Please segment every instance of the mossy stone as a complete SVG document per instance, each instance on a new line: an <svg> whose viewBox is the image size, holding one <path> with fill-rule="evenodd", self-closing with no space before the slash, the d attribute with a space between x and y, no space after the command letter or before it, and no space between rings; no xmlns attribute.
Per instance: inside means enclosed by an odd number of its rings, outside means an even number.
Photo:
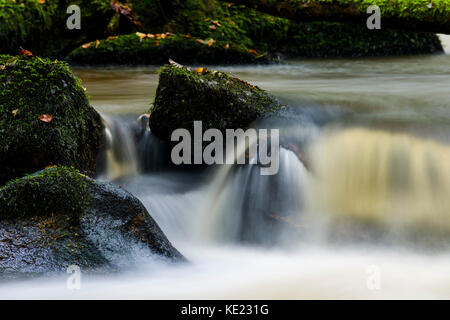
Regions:
<svg viewBox="0 0 450 320"><path fill-rule="evenodd" d="M263 90L244 81L219 71L209 70L192 70L182 67L178 67L171 65L165 65L160 70L159 83L149 123L150 128L155 135L169 142L174 129L183 128L193 131L193 121L202 121L203 129L215 128L223 131L228 128L233 129L246 128L255 120L277 111L281 108L277 101Z"/></svg>
<svg viewBox="0 0 450 320"><path fill-rule="evenodd" d="M90 175L95 174L97 153L101 146L103 124L98 113L91 107L80 81L71 71L66 63L33 57L0 55L0 165L2 169L0 176L0 183L3 184L8 180L28 174L44 168L45 166L58 164L73 166ZM40 121L42 115L48 115L43 118L51 122Z"/></svg>

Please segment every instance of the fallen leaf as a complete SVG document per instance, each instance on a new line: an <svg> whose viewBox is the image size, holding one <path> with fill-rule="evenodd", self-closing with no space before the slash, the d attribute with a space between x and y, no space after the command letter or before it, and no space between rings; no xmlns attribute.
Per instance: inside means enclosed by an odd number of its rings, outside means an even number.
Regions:
<svg viewBox="0 0 450 320"><path fill-rule="evenodd" d="M51 167L56 167L56 165L48 165L44 167L46 168L44 169L53 168Z"/></svg>
<svg viewBox="0 0 450 320"><path fill-rule="evenodd" d="M167 35L166 34L162 34L160 35L161 39L165 39Z"/></svg>
<svg viewBox="0 0 450 320"><path fill-rule="evenodd" d="M216 30L216 26L215 25L211 25L208 27L212 30Z"/></svg>
<svg viewBox="0 0 450 320"><path fill-rule="evenodd" d="M254 54L254 55L258 55L257 51L253 49L249 49L248 52Z"/></svg>
<svg viewBox="0 0 450 320"><path fill-rule="evenodd" d="M19 109L15 109L11 111L12 114L15 118L17 114L19 110Z"/></svg>
<svg viewBox="0 0 450 320"><path fill-rule="evenodd" d="M146 35L145 33L137 32L136 33L136 34L139 38L143 39L147 36Z"/></svg>
<svg viewBox="0 0 450 320"><path fill-rule="evenodd" d="M6 68L5 65L0 65L0 70L4 70Z"/></svg>
<svg viewBox="0 0 450 320"><path fill-rule="evenodd" d="M202 67L195 70L197 71L197 72L201 74L204 74L207 70L207 68Z"/></svg>
<svg viewBox="0 0 450 320"><path fill-rule="evenodd" d="M119 37L117 36L109 36L108 35L107 40L113 40Z"/></svg>
<svg viewBox="0 0 450 320"><path fill-rule="evenodd" d="M212 23L219 27L222 25L216 20L211 20Z"/></svg>
<svg viewBox="0 0 450 320"><path fill-rule="evenodd" d="M230 7L234 4L231 3L228 3L228 8L232 8Z"/></svg>
<svg viewBox="0 0 450 320"><path fill-rule="evenodd" d="M224 47L225 49L229 49L230 45L228 44L227 43Z"/></svg>
<svg viewBox="0 0 450 320"><path fill-rule="evenodd" d="M214 43L215 41L212 37L207 43L208 46L212 46Z"/></svg>
<svg viewBox="0 0 450 320"><path fill-rule="evenodd" d="M201 39L196 39L196 41L202 44L205 44L205 41Z"/></svg>
<svg viewBox="0 0 450 320"><path fill-rule="evenodd" d="M190 39L192 37L191 34L187 34L186 33L185 38Z"/></svg>
<svg viewBox="0 0 450 320"><path fill-rule="evenodd" d="M82 47L84 49L86 49L90 47L91 43L90 41L89 43L83 44Z"/></svg>
<svg viewBox="0 0 450 320"><path fill-rule="evenodd" d="M43 4L47 3L46 2L45 0L38 0L38 3Z"/></svg>
<svg viewBox="0 0 450 320"><path fill-rule="evenodd" d="M54 119L53 118L51 115L47 114L44 114L40 116L39 119L41 121L49 123L50 122Z"/></svg>
<svg viewBox="0 0 450 320"><path fill-rule="evenodd" d="M154 34L150 34L150 33L145 36L148 38L155 38L155 35Z"/></svg>
<svg viewBox="0 0 450 320"><path fill-rule="evenodd" d="M21 47L20 46L19 54L27 57L32 57L35 55L32 52Z"/></svg>
<svg viewBox="0 0 450 320"><path fill-rule="evenodd" d="M99 39L98 41L97 39L96 42L95 48L99 48L98 47L100 43Z"/></svg>
<svg viewBox="0 0 450 320"><path fill-rule="evenodd" d="M156 43L155 43L157 47L161 45L160 44L159 40L156 40Z"/></svg>

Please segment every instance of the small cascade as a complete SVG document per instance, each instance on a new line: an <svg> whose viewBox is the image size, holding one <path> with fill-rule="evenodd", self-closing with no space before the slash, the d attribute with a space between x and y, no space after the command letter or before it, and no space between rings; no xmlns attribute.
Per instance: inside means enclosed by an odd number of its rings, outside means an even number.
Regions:
<svg viewBox="0 0 450 320"><path fill-rule="evenodd" d="M296 220L302 204L302 190L307 172L303 164L292 151L281 147L280 154L280 168L278 174L269 176L261 176L259 165L243 165L239 166L225 165L220 169L214 181L209 195L201 216L200 224L198 228L202 238L212 241L225 241L250 243L270 245L279 242L285 234L282 230L295 229Z"/></svg>
<svg viewBox="0 0 450 320"><path fill-rule="evenodd" d="M146 173L164 170L168 165L168 157L167 146L165 142L152 135L148 125L148 121L149 115L143 114L136 119L114 118L102 115L105 126L105 145L99 157L100 177L107 180L112 180L123 177L134 176L140 173Z"/></svg>
<svg viewBox="0 0 450 320"><path fill-rule="evenodd" d="M135 138L133 134L136 124L128 121L112 118L102 115L105 127L105 145L102 154L104 163L102 172L100 173L100 177L109 180L113 180L124 176L137 175L139 168Z"/></svg>
<svg viewBox="0 0 450 320"><path fill-rule="evenodd" d="M359 128L353 128L327 132L311 147L311 159L314 175L308 188L310 212L324 213L335 222L344 220L361 222L389 230L429 231L448 234L450 230L450 146L431 140L420 138L406 134Z"/></svg>

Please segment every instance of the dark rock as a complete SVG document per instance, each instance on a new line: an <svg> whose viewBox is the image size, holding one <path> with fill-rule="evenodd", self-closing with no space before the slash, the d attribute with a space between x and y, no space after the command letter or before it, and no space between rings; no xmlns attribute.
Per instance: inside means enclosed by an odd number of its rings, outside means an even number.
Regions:
<svg viewBox="0 0 450 320"><path fill-rule="evenodd" d="M0 276L5 278L65 272L69 265L78 265L83 272L100 272L113 271L132 266L139 259L151 256L157 256L173 261L183 261L183 257L170 243L140 201L124 190L110 183L96 181L81 174L77 170L65 167L52 167L13 181L0 189Z"/></svg>
<svg viewBox="0 0 450 320"><path fill-rule="evenodd" d="M0 88L0 165L2 169L0 175L0 185L13 178L34 172L52 164L59 164L74 167L92 176L96 170L96 157L102 143L102 134L103 126L100 116L90 105L79 79L75 77L66 63L33 57L0 55ZM51 121L47 122L39 120L44 115Z"/></svg>

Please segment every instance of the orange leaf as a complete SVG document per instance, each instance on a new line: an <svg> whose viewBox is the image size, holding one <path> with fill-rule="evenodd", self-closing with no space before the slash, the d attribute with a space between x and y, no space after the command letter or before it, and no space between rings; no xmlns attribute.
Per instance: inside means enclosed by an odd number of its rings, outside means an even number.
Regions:
<svg viewBox="0 0 450 320"><path fill-rule="evenodd" d="M257 51L252 49L249 49L248 52L254 54L254 55L258 55Z"/></svg>
<svg viewBox="0 0 450 320"><path fill-rule="evenodd" d="M20 48L19 54L25 56L29 57L33 57L34 55L31 51L24 49L21 47Z"/></svg>
<svg viewBox="0 0 450 320"><path fill-rule="evenodd" d="M82 47L84 49L86 49L90 47L91 43L90 41L89 43L83 44Z"/></svg>
<svg viewBox="0 0 450 320"><path fill-rule="evenodd" d="M159 40L156 40L156 44L155 42L156 46L157 46L161 45L160 44Z"/></svg>
<svg viewBox="0 0 450 320"><path fill-rule="evenodd" d="M233 4L232 3L228 3L228 8L230 8Z"/></svg>
<svg viewBox="0 0 450 320"><path fill-rule="evenodd" d="M207 42L208 46L212 46L214 44L215 40L212 38Z"/></svg>
<svg viewBox="0 0 450 320"><path fill-rule="evenodd" d="M165 34L161 34L161 39L165 39L167 35Z"/></svg>
<svg viewBox="0 0 450 320"><path fill-rule="evenodd" d="M45 0L38 0L38 3L43 4L47 3L46 2Z"/></svg>
<svg viewBox="0 0 450 320"><path fill-rule="evenodd" d="M216 30L216 26L215 25L211 25L208 27L212 30Z"/></svg>
<svg viewBox="0 0 450 320"><path fill-rule="evenodd" d="M185 38L190 39L192 36L190 34L186 34L185 37Z"/></svg>
<svg viewBox="0 0 450 320"><path fill-rule="evenodd" d="M44 114L40 116L39 119L40 121L47 122L47 123L52 121L53 119L54 118L50 115L48 114Z"/></svg>
<svg viewBox="0 0 450 320"><path fill-rule="evenodd" d="M229 49L230 45L227 43L224 47L225 49Z"/></svg>
<svg viewBox="0 0 450 320"><path fill-rule="evenodd" d="M145 36L148 38L155 38L155 35L154 34L150 34L150 33Z"/></svg>
<svg viewBox="0 0 450 320"><path fill-rule="evenodd" d="M202 67L195 70L197 71L197 72L201 74L205 73L207 70L207 68Z"/></svg>
<svg viewBox="0 0 450 320"><path fill-rule="evenodd" d="M44 167L46 168L44 169L53 168L51 167L56 167L56 165L48 165Z"/></svg>
<svg viewBox="0 0 450 320"><path fill-rule="evenodd" d="M119 37L117 36L109 36L108 35L107 40L113 40Z"/></svg>

